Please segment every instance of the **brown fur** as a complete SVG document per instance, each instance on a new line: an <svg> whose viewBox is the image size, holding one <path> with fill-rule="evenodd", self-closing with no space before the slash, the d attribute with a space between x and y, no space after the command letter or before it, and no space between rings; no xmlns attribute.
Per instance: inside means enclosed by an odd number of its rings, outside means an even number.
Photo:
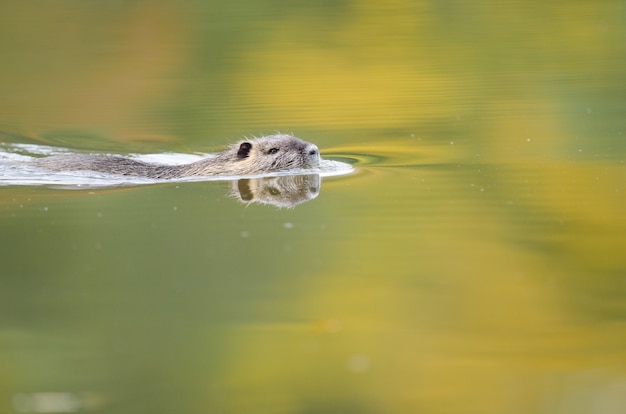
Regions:
<svg viewBox="0 0 626 414"><path fill-rule="evenodd" d="M164 165L152 164L112 155L75 154L52 156L35 160L31 163L38 167L53 171L64 171L87 170L129 176L163 179L170 179L199 176L234 175L232 176L254 175L297 168L309 168L319 165L320 159L319 151L315 145L301 140L291 135L281 134L241 141L229 147L223 152L217 154L213 157L207 158L193 163L181 165Z"/></svg>

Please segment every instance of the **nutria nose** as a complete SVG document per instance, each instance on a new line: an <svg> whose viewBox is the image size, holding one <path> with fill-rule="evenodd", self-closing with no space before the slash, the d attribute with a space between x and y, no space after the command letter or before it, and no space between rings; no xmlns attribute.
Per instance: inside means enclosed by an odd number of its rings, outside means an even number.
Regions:
<svg viewBox="0 0 626 414"><path fill-rule="evenodd" d="M321 159L318 148L314 145L310 145L308 151L307 155L308 161L306 162L312 165L318 165Z"/></svg>

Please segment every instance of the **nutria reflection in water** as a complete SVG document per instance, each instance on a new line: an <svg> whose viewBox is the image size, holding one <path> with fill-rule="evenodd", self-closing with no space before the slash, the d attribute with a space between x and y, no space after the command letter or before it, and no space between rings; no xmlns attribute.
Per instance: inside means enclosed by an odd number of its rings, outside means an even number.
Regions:
<svg viewBox="0 0 626 414"><path fill-rule="evenodd" d="M308 175L298 175L254 178L248 179L242 179L232 182L231 196L246 204L254 203L272 205L281 208L292 208L300 204L311 200L317 197L320 190L321 180L319 174L312 174Z"/></svg>
<svg viewBox="0 0 626 414"><path fill-rule="evenodd" d="M31 162L34 166L51 171L67 171L86 170L128 176L161 179L173 179L197 176L240 175L254 175L301 168L310 168L319 166L321 160L318 148L314 144L303 141L290 134L277 134L268 136L241 141L236 144L229 146L226 150L211 157L193 163L181 165L162 165L152 164L119 156L109 155L78 154L58 155L38 159Z"/></svg>

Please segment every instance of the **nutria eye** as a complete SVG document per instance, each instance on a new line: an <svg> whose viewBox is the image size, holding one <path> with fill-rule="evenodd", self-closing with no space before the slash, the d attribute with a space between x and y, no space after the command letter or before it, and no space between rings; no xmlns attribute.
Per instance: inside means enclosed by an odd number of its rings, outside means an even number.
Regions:
<svg viewBox="0 0 626 414"><path fill-rule="evenodd" d="M267 152L270 154L275 154L280 150L277 148L272 148Z"/></svg>

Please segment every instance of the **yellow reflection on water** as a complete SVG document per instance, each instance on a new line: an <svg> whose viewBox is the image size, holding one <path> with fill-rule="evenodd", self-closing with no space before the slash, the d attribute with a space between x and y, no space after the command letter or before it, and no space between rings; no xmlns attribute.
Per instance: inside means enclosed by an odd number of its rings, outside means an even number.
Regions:
<svg viewBox="0 0 626 414"><path fill-rule="evenodd" d="M253 329L243 328L234 332L230 380L233 388L278 397L273 390L282 389L280 402L288 412L311 406L359 411L361 403L374 411L410 412L417 409L429 412L585 412L601 405L600 412L615 412L626 405L624 397L626 325L619 317L626 309L619 293L617 299L596 286L607 284L619 288L619 278L626 264L623 254L626 221L623 216L621 167L580 165L564 162L492 166L398 168L394 160L386 160L397 167L373 167L366 179L351 179L351 192L362 195L344 212L330 249L336 252L334 266L306 284L306 299L300 310L312 320L280 329L270 324ZM399 152L399 161L408 154Z"/></svg>

